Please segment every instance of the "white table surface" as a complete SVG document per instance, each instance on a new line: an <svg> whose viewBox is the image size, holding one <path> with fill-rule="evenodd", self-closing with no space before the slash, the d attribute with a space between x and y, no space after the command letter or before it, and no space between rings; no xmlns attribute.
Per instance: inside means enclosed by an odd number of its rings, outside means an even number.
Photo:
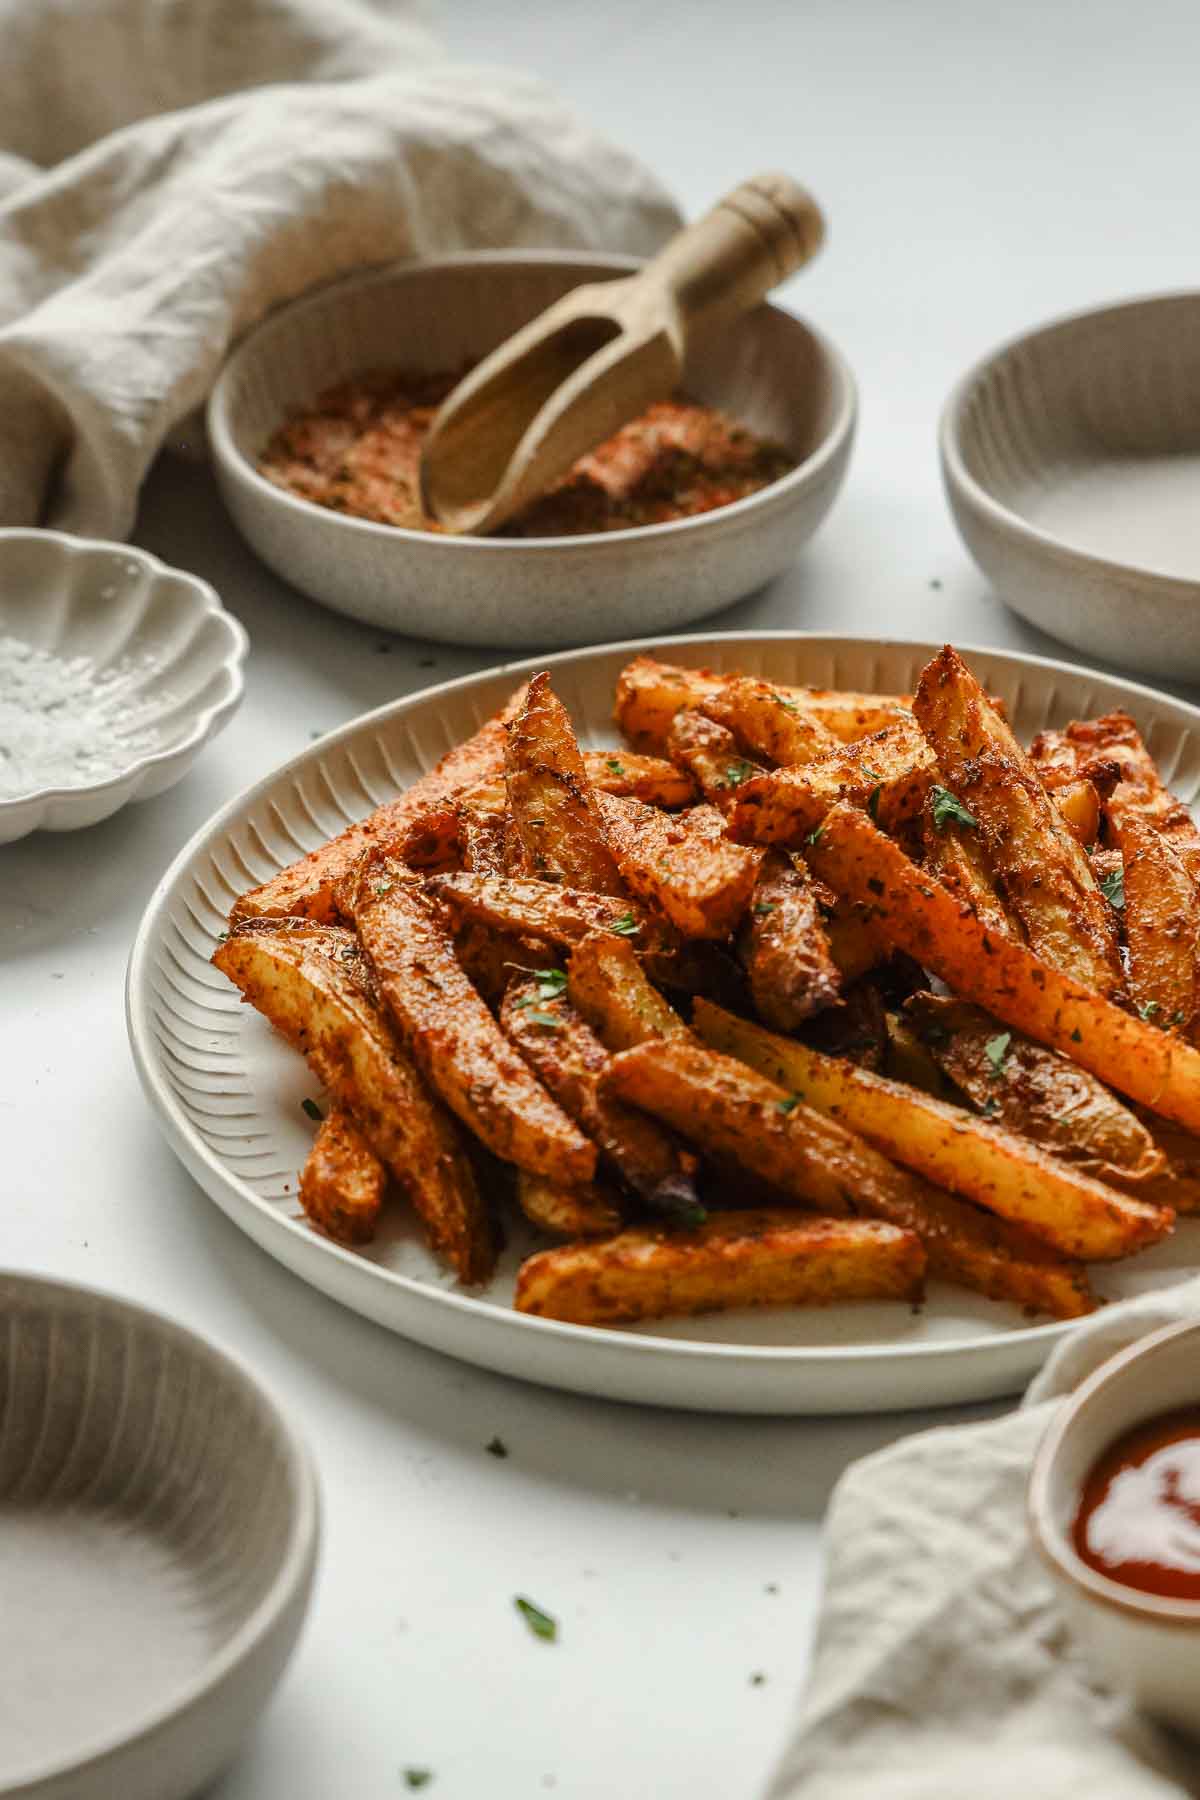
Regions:
<svg viewBox="0 0 1200 1800"><path fill-rule="evenodd" d="M222 1800L381 1800L405 1791L404 1766L431 1767L437 1800L535 1796L740 1800L759 1791L796 1701L819 1595L821 1514L845 1464L933 1417L764 1422L641 1411L525 1387L409 1346L308 1290L240 1236L174 1162L141 1099L126 1046L121 993L127 950L151 887L179 847L221 802L327 728L424 683L486 666L495 657L386 639L309 605L265 573L231 532L206 472L164 460L148 483L136 541L212 580L252 638L246 704L180 787L87 833L35 837L0 853L0 1128L0 1261L102 1285L157 1305L243 1354L288 1406L316 1451L325 1495L325 1541L313 1612L295 1662L246 1753L214 1792ZM656 166L692 212L756 167L784 166L809 182L831 215L829 249L787 296L835 337L862 383L862 425L847 488L828 524L793 572L713 625L811 627L1057 651L1005 612L966 559L943 505L934 449L938 406L958 371L995 341L1047 316L1119 296L1195 284L1200 13L1193 4L903 4L583 0L452 0L444 29L461 54L533 67ZM562 1621L558 1646L536 1643L513 1612L513 1594L526 1592ZM511 1453L500 1461L483 1448L498 1433Z"/></svg>

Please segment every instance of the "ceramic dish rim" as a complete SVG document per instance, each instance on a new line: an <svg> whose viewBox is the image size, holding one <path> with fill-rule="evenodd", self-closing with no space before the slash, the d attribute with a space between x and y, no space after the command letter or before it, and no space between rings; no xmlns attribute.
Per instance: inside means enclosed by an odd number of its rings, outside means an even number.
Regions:
<svg viewBox="0 0 1200 1800"><path fill-rule="evenodd" d="M81 537L62 531L24 526L0 528L0 558L6 543L27 539L50 541L65 547L70 555L99 550L141 561L152 574L178 578L190 584L202 597L204 614L216 618L229 633L228 651L220 666L231 682L230 692L196 714L191 729L181 740L162 749L138 756L115 775L99 781L37 788L12 798L0 798L0 813L58 800L97 797L113 791L132 779L202 746L217 724L230 715L245 695L244 665L249 651L249 636L240 621L225 608L215 588L205 578L166 562L149 551L114 540Z"/></svg>
<svg viewBox="0 0 1200 1800"><path fill-rule="evenodd" d="M281 1562L269 1588L223 1646L207 1659L202 1669L144 1717L89 1744L66 1759L21 1774L14 1794L50 1780L59 1779L148 1741L182 1715L199 1707L270 1637L312 1575L320 1545L321 1527L320 1486L313 1455L271 1390L243 1357L154 1307L96 1284L0 1265L0 1287L11 1281L43 1291L51 1305L55 1297L99 1301L104 1308L149 1323L207 1362L230 1370L248 1389L274 1429L286 1460L293 1503L289 1510L288 1539ZM0 1796L11 1790L0 1785Z"/></svg>
<svg viewBox="0 0 1200 1800"><path fill-rule="evenodd" d="M555 266L568 261L613 274L637 271L643 261L629 256L551 248L462 252L435 258L410 257L364 268L318 285L272 309L240 338L224 361L205 407L206 427L214 456L262 502L275 502L310 522L320 519L334 527L348 528L365 542L429 548L436 554L460 551L499 556L525 551L583 555L607 544L660 543L677 534L780 505L816 483L852 439L857 424L858 388L850 365L831 339L810 321L773 302L762 303L808 333L829 370L834 391L831 421L810 454L784 475L744 498L690 517L611 531L509 539L419 531L340 513L288 492L260 474L233 439L230 397L239 369L249 361L259 340L291 314L318 307L339 292L383 282L398 275L512 264Z"/></svg>
<svg viewBox="0 0 1200 1800"><path fill-rule="evenodd" d="M482 1311L503 1330L541 1333L546 1342L587 1343L608 1357L630 1352L645 1356L803 1366L826 1361L832 1354L848 1362L888 1361L898 1353L908 1360L995 1349L1011 1342L1049 1347L1065 1336L1078 1321L1051 1321L1008 1331L903 1345L900 1351L885 1343L837 1345L754 1345L656 1337L625 1328L618 1331L519 1313L370 1261L330 1239L317 1239L305 1220L285 1216L226 1167L191 1125L158 1064L148 1004L147 960L151 938L159 930L161 903L203 845L228 827L228 822L301 764L340 742L413 706L487 680L593 656L625 655L769 640L794 643L844 641L937 653L928 640L874 634L779 630L688 633L596 644L539 656L522 656L424 688L358 715L297 752L226 803L201 824L175 856L149 896L131 948L125 986L127 1032L139 1080L161 1127L190 1174L193 1159L211 1170L273 1230L284 1230L310 1249L316 1242L345 1266L362 1272L380 1292L398 1288L419 1304L432 1303L474 1319ZM1000 656L1074 678L1089 674L1120 682L1131 695L1184 708L1200 735L1200 708L1137 682L1032 653L959 644L964 656Z"/></svg>
<svg viewBox="0 0 1200 1800"><path fill-rule="evenodd" d="M1200 579L1161 572L1143 564L1122 561L1076 547L1029 521L1026 516L1001 501L967 469L963 452L963 419L968 401L987 375L1014 353L1042 337L1094 320L1192 299L1200 310L1200 289L1184 288L1164 291L1065 313L1011 336L976 360L956 381L944 403L938 426L939 448L946 485L993 526L1037 549L1057 565L1068 565L1113 582L1152 584L1165 596L1194 602Z"/></svg>

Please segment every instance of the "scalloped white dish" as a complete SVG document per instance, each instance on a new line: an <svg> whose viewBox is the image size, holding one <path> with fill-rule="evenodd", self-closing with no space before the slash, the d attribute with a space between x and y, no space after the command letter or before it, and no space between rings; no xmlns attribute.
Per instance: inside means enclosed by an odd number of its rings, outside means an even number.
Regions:
<svg viewBox="0 0 1200 1800"><path fill-rule="evenodd" d="M0 529L0 845L39 829L75 830L106 818L128 802L162 793L182 777L205 743L227 723L242 698L246 634L207 583L129 545L76 538L50 530Z"/></svg>
<svg viewBox="0 0 1200 1800"><path fill-rule="evenodd" d="M132 952L127 989L128 1028L139 1075L166 1137L200 1185L242 1230L307 1282L394 1331L470 1362L556 1387L616 1399L717 1411L792 1413L889 1410L976 1400L1018 1390L1070 1325L1028 1323L1018 1312L955 1288L935 1286L920 1312L888 1304L734 1313L607 1331L522 1315L511 1310L513 1276L526 1246L514 1232L493 1285L479 1293L464 1291L436 1264L399 1207L388 1217L378 1239L361 1252L339 1247L307 1226L296 1198L297 1176L313 1134L301 1104L317 1090L304 1064L208 963L233 900L415 779L499 706L520 677L547 666L585 744L600 747L616 741L610 717L615 675L633 653L654 648L683 663L742 669L782 681L888 692L909 691L936 645L802 635L733 633L630 643L513 663L390 704L326 737L222 809L183 850L150 901ZM1004 699L1019 735L1123 705L1138 719L1168 781L1190 806L1200 801L1200 710L1122 680L1038 658L963 648L979 676ZM1098 1291L1116 1300L1200 1271L1200 1221L1184 1222L1171 1240L1136 1259L1099 1271Z"/></svg>

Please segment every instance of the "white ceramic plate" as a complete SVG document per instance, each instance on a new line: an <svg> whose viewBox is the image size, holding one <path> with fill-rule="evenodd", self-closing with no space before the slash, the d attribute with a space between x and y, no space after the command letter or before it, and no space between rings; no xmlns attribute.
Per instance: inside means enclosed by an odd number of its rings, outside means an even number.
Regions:
<svg viewBox="0 0 1200 1800"><path fill-rule="evenodd" d="M676 662L745 669L777 680L889 692L907 691L938 646L792 634L732 634L610 646L508 665L386 706L324 738L226 807L185 848L153 896L133 949L128 980L128 1022L138 1074L170 1142L202 1187L243 1230L305 1280L384 1326L466 1360L552 1386L619 1399L711 1410L798 1413L878 1410L960 1402L1011 1392L1023 1384L1067 1326L1026 1324L1018 1312L950 1287L935 1287L922 1311L883 1304L729 1315L604 1331L522 1316L510 1306L514 1270L525 1245L514 1235L494 1284L481 1295L461 1291L429 1255L399 1208L367 1251L346 1250L317 1235L303 1220L294 1190L312 1132L301 1103L317 1091L305 1065L207 962L234 898L416 778L499 706L521 675L548 666L586 745L614 743L610 714L616 673L635 651L656 647ZM1200 796L1200 711L1135 685L1034 657L968 650L978 675L1005 700L1019 735L1123 705L1136 716L1168 780L1190 805ZM1184 1278L1200 1267L1200 1224L1184 1224L1169 1243L1100 1275L1099 1291L1117 1298Z"/></svg>

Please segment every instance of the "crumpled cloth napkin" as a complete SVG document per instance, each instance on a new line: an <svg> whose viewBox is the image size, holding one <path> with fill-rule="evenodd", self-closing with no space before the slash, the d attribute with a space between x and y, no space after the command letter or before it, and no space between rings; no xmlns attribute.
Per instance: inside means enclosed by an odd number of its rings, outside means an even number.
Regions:
<svg viewBox="0 0 1200 1800"><path fill-rule="evenodd" d="M1152 1723L1094 1682L1069 1636L1025 1526L1025 1487L1034 1453L1059 1401L1104 1360L1149 1331L1180 1319L1200 1317L1200 1278L1100 1312L1069 1335L1031 1385L1022 1407L998 1420L921 1432L850 1467L835 1489L829 1513L826 1590L817 1630L812 1673L793 1735L769 1785L768 1800L1160 1800L1200 1794L1200 1751Z"/></svg>
<svg viewBox="0 0 1200 1800"><path fill-rule="evenodd" d="M650 254L679 224L674 205L648 172L573 116L541 83L509 70L462 66L447 60L410 0L37 0L0 0L0 525L36 524L118 538L132 529L138 485L169 431L202 401L233 338L277 302L359 266L480 246L569 246Z"/></svg>

